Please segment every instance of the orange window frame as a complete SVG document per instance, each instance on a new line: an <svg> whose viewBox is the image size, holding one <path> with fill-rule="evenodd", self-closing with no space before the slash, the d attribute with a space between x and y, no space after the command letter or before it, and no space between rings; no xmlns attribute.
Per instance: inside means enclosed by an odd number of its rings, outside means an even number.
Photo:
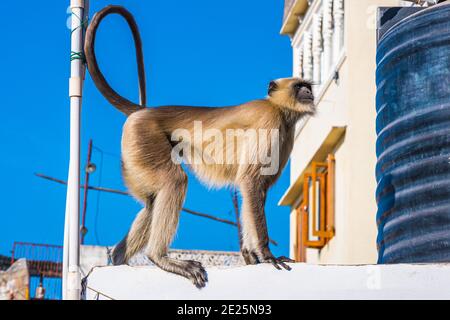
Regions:
<svg viewBox="0 0 450 320"><path fill-rule="evenodd" d="M335 234L334 216L335 212L334 202L335 194L335 156L330 154L327 158L327 162L313 162L311 168L311 173L305 174L303 182L303 199L301 204L296 210L296 217L297 223L295 257L298 262L306 262L306 248L322 249ZM312 220L311 233L318 240L313 240L309 239L310 215ZM310 183L312 183L311 194L313 202L310 205ZM317 225L317 215L320 214L319 221L319 225ZM315 183L319 182L319 191L315 184ZM319 214L317 208L317 203L319 203Z"/></svg>

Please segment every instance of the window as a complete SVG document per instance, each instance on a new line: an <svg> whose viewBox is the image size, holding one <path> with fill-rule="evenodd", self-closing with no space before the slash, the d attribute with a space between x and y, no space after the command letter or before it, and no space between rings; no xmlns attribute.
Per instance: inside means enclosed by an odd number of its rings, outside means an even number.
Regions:
<svg viewBox="0 0 450 320"><path fill-rule="evenodd" d="M296 222L297 230L296 234L295 259L299 262L306 262L306 248L322 249L335 235L334 222L334 190L335 168L335 160L334 155L329 154L327 158L326 162L312 162L311 171L305 174L303 182L303 192L301 204L296 210Z"/></svg>

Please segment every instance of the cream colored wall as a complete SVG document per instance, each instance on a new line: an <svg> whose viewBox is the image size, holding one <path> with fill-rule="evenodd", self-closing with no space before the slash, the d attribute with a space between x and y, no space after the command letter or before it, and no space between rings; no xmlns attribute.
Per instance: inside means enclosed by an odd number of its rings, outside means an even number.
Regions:
<svg viewBox="0 0 450 320"><path fill-rule="evenodd" d="M332 126L346 126L345 136L335 151L336 163L336 208L335 213L336 235L322 251L307 249L307 262L312 263L354 264L365 263L375 263L377 259L376 238L376 207L375 194L376 184L374 171L376 162L375 143L376 139L375 124L376 111L375 107L376 31L376 10L378 6L395 6L399 4L399 0L345 0L345 48L346 58L341 67L339 84L331 83L319 103L317 116L308 120L296 139L291 162L291 181L295 181L311 161L313 156L322 143ZM291 257L294 253L293 248L295 241L295 211L291 211ZM295 203L293 209L299 204Z"/></svg>

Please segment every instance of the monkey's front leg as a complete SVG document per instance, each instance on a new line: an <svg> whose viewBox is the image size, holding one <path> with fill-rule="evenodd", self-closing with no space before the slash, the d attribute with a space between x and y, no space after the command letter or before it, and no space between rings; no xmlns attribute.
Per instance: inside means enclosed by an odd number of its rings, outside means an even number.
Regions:
<svg viewBox="0 0 450 320"><path fill-rule="evenodd" d="M246 264L271 263L276 268L280 270L282 266L285 270L292 270L285 262L296 262L286 257L280 257L276 258L271 252L269 248L269 240L266 219L264 211L267 189L263 187L263 183L254 182L244 184L241 188L241 192L243 196L242 225L242 254Z"/></svg>

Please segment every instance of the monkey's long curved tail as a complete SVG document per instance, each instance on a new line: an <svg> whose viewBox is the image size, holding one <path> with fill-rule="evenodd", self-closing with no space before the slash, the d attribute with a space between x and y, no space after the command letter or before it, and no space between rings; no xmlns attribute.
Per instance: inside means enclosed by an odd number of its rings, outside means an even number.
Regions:
<svg viewBox="0 0 450 320"><path fill-rule="evenodd" d="M99 90L108 101L120 111L127 115L129 115L137 111L145 108L146 102L146 81L141 37L135 20L131 13L122 6L109 5L97 13L96 13L86 31L85 44L85 54L89 72L95 84ZM140 104L133 103L116 92L108 83L99 68L96 57L95 50L95 41L97 30L102 20L110 14L117 14L123 17L130 27L134 40L136 51L136 55L138 71Z"/></svg>

